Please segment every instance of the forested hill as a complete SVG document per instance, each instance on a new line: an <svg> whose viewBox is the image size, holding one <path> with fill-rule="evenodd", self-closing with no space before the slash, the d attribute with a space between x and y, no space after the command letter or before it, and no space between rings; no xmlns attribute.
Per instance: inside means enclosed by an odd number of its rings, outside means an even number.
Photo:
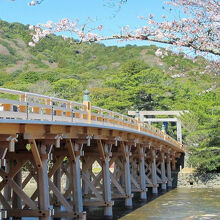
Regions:
<svg viewBox="0 0 220 220"><path fill-rule="evenodd" d="M66 40L61 37L51 36L44 39L35 47L29 47L28 43L31 39L28 27L18 23L9 23L0 20L0 86L2 87L39 93L51 95L76 101L82 101L83 92L87 87L91 93L92 104L100 107L117 111L123 113L133 109L146 110L189 110L190 113L182 117L184 129L184 143L188 146L193 148L192 162L204 170L219 170L220 166L219 116L220 112L219 81L219 69L211 62L206 61L202 56L192 60L183 54L173 54L162 49L167 55L163 57L158 57L154 54L158 48L154 46L133 46L119 47L115 46L107 47L105 45L97 43L90 44L84 43L80 44ZM175 135L174 125L171 125L169 131L171 135Z"/></svg>

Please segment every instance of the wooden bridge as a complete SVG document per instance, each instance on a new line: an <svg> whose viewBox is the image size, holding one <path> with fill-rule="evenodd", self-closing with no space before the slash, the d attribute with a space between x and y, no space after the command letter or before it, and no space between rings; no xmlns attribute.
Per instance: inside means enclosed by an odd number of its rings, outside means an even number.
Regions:
<svg viewBox="0 0 220 220"><path fill-rule="evenodd" d="M158 193L158 187L165 189L172 186L171 169L175 169L176 161L184 151L181 144L161 131L149 125L142 125L138 114L133 118L111 111L92 106L90 100L88 91L85 92L83 103L79 103L57 98L36 94L0 88L0 93L4 93L4 97L10 97L6 99L0 99L0 157L1 161L0 176L0 190L1 218L10 217L17 219L24 217L38 217L43 220L54 218L71 218L86 219L85 206L102 206L104 211L103 215L112 217L112 208L115 199L122 198L125 202L125 206L131 207L133 194L139 193L141 199L146 199L148 188L154 193ZM31 191L26 190L30 183L35 186Z"/></svg>

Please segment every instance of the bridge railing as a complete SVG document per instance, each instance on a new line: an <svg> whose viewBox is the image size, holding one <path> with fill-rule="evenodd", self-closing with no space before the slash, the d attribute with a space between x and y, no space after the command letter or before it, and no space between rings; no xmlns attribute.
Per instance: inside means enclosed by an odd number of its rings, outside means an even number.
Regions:
<svg viewBox="0 0 220 220"><path fill-rule="evenodd" d="M160 130L148 124L141 124L139 118L135 118L131 117L115 112L97 107L91 105L88 93L84 98L84 102L80 103L54 97L51 97L33 93L30 93L13 90L2 88L0 88L0 93L9 94L14 96L7 99L0 98L0 118L11 119L33 120L50 121L57 121L79 123L91 123L101 125L118 127L119 128L127 128L132 129L136 131L146 132L159 137L181 148L182 148L182 145L174 139Z"/></svg>

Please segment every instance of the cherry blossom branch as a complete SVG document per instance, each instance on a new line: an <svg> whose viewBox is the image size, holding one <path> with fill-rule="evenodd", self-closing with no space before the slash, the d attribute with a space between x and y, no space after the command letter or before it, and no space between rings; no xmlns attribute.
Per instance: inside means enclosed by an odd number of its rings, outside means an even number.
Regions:
<svg viewBox="0 0 220 220"><path fill-rule="evenodd" d="M33 0L27 4L30 6L35 6L40 4L45 0L36 1L38 0Z"/></svg>
<svg viewBox="0 0 220 220"><path fill-rule="evenodd" d="M220 3L216 0L170 0L165 3L170 7L171 7L169 11L173 11L172 7L181 10L184 14L184 16L178 20L168 21L165 15L161 16L164 20L161 22L157 22L151 13L148 17L142 16L139 18L146 22L146 25L136 29L132 29L128 26L123 27L120 34L114 34L111 36L103 36L95 32L102 30L103 26L101 25L91 28L90 29L88 24L83 25L79 25L78 20L74 21L70 21L69 19L62 19L57 23L53 23L50 21L46 24L30 28L35 32L32 33L33 37L33 41L28 45L32 46L45 36L53 33L68 32L74 35L80 39L80 43L86 41L91 42L116 39L123 40L137 40L161 43L168 45L173 45L181 48L186 47L194 51L203 52L220 56Z"/></svg>

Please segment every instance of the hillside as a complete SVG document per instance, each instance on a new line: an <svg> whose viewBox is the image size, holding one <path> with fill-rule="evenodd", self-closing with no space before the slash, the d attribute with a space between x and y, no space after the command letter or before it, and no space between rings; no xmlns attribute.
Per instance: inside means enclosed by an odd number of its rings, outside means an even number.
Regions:
<svg viewBox="0 0 220 220"><path fill-rule="evenodd" d="M190 110L190 113L182 117L184 128L184 143L189 147L193 147L192 163L197 164L200 162L199 166L206 170L218 170L220 166L219 145L219 105L220 107L219 70L212 62L208 61L201 57L197 57L194 61L183 54L176 54L169 52L167 56L163 57L158 57L154 54L158 48L154 46L133 46L119 47L115 46L107 47L105 45L96 43L90 44L85 43L79 44L75 41L65 40L61 37L51 36L44 39L34 48L27 46L31 38L28 27L18 23L9 23L0 20L0 86L2 87L39 93L51 95L76 101L82 101L82 93L86 88L90 89L92 101L93 105L125 113L129 110L135 109L144 110ZM170 135L175 136L175 125L171 125L169 129ZM201 160L202 156L204 163Z"/></svg>

